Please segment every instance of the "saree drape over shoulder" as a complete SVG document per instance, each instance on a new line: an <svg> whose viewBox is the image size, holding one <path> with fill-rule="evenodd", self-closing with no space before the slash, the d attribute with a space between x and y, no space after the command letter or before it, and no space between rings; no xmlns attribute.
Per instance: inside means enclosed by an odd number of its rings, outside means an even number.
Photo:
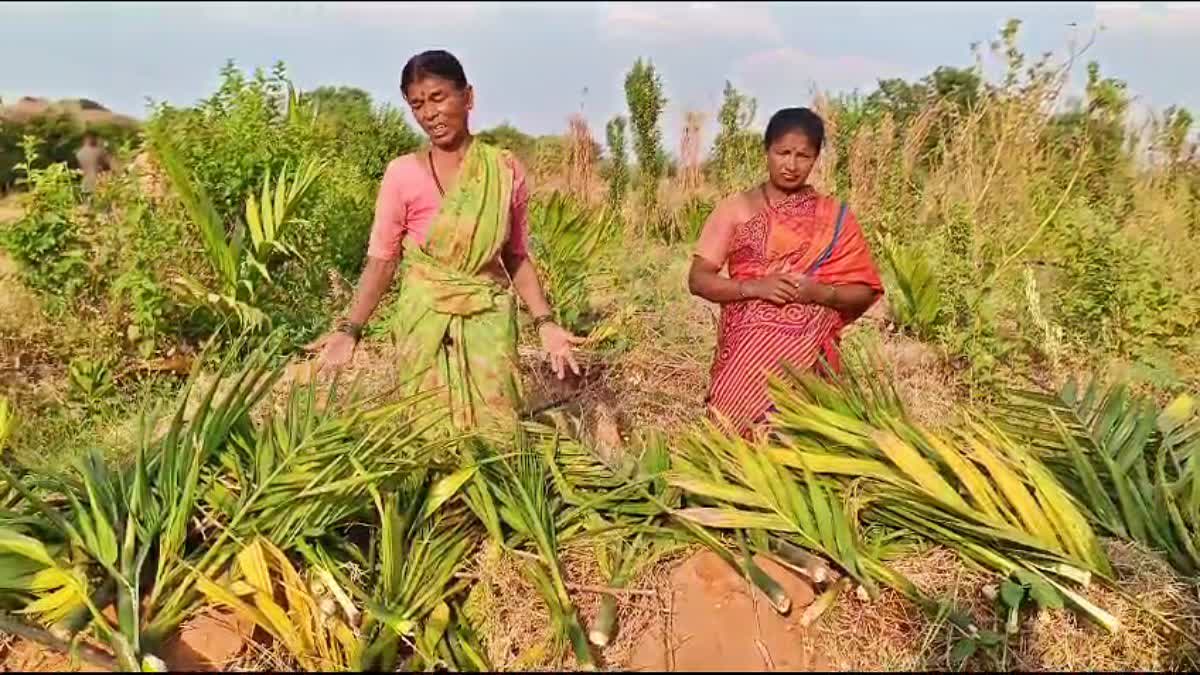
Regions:
<svg viewBox="0 0 1200 675"><path fill-rule="evenodd" d="M769 374L781 374L785 363L800 371L817 367L822 356L833 370L839 369L838 344L842 328L855 317L845 317L838 310L820 305L796 303L778 306L760 299L723 304L707 402L712 419L732 425L736 433L747 434L764 419L771 407L767 384ZM731 279L746 280L786 272L806 273L820 283L835 285L863 284L882 292L882 284L859 225L844 204L808 189L766 207L744 222L733 225L728 234L726 261Z"/></svg>
<svg viewBox="0 0 1200 675"><path fill-rule="evenodd" d="M448 406L448 422L454 429L509 428L516 422L521 396L518 371L516 305L510 292L483 272L496 261L510 234L510 207L514 186L514 168L501 149L474 141L465 156L455 185L444 196L423 243L405 252L405 268L392 326L405 394L437 390L441 394L428 404Z"/></svg>

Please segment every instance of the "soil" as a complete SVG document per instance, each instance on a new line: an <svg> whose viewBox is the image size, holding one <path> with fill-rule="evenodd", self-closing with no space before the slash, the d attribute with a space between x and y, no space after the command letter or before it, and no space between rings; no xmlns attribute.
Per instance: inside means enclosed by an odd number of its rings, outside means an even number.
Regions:
<svg viewBox="0 0 1200 675"><path fill-rule="evenodd" d="M171 672L221 672L227 670L247 648L253 635L253 625L225 611L212 609L204 612L187 621L176 635L167 641L160 654ZM30 640L15 639L0 654L0 672L108 672L104 669L83 660L74 664L68 655Z"/></svg>
<svg viewBox="0 0 1200 675"><path fill-rule="evenodd" d="M635 671L735 672L740 671L809 671L829 669L828 661L816 651L814 634L799 625L803 610L814 601L814 590L805 579L769 560L755 558L761 568L782 585L792 600L792 609L786 617L778 614L759 591L749 589L747 582L715 554L707 550L695 554L676 569L671 578L670 620L659 622L643 636L634 650L628 669Z"/></svg>

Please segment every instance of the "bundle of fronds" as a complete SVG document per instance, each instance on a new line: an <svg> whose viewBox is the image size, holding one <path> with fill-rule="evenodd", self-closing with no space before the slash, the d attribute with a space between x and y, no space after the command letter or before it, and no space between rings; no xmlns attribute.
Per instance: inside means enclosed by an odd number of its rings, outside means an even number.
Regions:
<svg viewBox="0 0 1200 675"><path fill-rule="evenodd" d="M771 438L755 443L725 437L714 428L696 436L673 466L671 481L705 505L676 512L679 517L707 527L768 532L773 539L825 556L872 594L875 582L883 582L927 604L911 584L863 551L859 530L868 524L906 532L953 549L970 561L1033 588L1031 596L1041 604L1054 606L1068 603L1108 629L1117 630L1117 620L1074 589L1089 584L1093 575L1108 579L1113 573L1086 518L1053 473L1028 449L1010 439L986 419L972 415L959 424L934 433L909 421L894 391L851 361L842 377L826 380L812 374L791 373L770 382L774 403Z"/></svg>
<svg viewBox="0 0 1200 675"><path fill-rule="evenodd" d="M371 488L407 472L427 454L418 448L420 428L404 415L412 400L373 409L337 399L336 386L322 406L317 406L315 390L294 389L285 409L259 423L250 415L284 371L273 364L275 350L265 346L253 352L237 372L228 359L195 401L191 396L201 359L164 432L156 436L153 420L146 420L132 462L111 462L95 451L66 472L28 471L0 463L0 483L23 496L18 509L4 513L5 540L0 573L28 580L6 590L8 601L23 605L22 613L69 635L90 625L111 648L120 668L139 670L165 640L203 601L200 584L228 576L233 560L260 536L285 553L369 512ZM110 620L103 609L115 602L116 620Z"/></svg>
<svg viewBox="0 0 1200 675"><path fill-rule="evenodd" d="M1112 536L1136 541L1160 552L1183 575L1200 575L1200 417L1193 397L1182 394L1162 409L1149 399L1132 396L1126 386L1118 384L1105 391L1093 380L1082 393L1075 381L1069 381L1056 396L1027 391L1012 391L1008 402L1000 406L1000 426L1009 434L1026 440L1084 506L1095 523Z"/></svg>

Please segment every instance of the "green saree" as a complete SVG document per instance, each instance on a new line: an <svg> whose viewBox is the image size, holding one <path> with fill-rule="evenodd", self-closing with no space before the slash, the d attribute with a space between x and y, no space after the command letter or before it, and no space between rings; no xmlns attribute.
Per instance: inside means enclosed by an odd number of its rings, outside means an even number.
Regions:
<svg viewBox="0 0 1200 675"><path fill-rule="evenodd" d="M508 235L514 176L502 150L474 140L464 157L456 183L444 196L423 246L406 252L406 262L392 327L399 367L403 375L402 394L411 395L438 390L441 394L430 399L426 406L444 406L449 411L442 424L456 430L511 429L516 423L521 394L518 368L516 306L510 291L480 273L499 253Z"/></svg>

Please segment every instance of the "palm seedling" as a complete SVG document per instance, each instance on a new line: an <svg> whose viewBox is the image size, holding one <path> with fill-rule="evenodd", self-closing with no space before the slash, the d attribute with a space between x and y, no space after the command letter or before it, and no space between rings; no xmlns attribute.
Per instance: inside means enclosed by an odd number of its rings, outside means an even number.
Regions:
<svg viewBox="0 0 1200 675"><path fill-rule="evenodd" d="M565 325L575 330L588 310L588 284L591 277L594 258L598 251L611 240L617 231L618 221L607 212L594 210L576 204L566 195L555 193L545 201L534 202L530 215L531 237L539 267L544 276L547 292Z"/></svg>
<svg viewBox="0 0 1200 675"><path fill-rule="evenodd" d="M221 377L204 393L190 420L184 418L190 384L164 437L152 440L147 429L131 466L112 469L94 452L77 464L75 476L35 475L33 489L8 467L0 464L0 479L23 496L40 517L39 528L46 541L61 545L66 560L86 560L85 568L97 570L104 581L94 590L87 582L89 574L78 575L78 583L61 585L56 589L43 588L31 606L34 610L72 595L72 606L65 613L42 617L49 622L66 617L69 612L85 606L100 637L110 645L121 668L140 670L142 656L149 653L156 640L143 641L148 624L166 622L173 628L189 609L188 603L158 605L153 600L168 588L164 582L186 591L187 583L177 577L188 551L188 526L199 513L205 465L237 429L246 426L249 411L275 381L265 364L270 352L259 349L221 397L216 396ZM116 605L116 622L108 620L91 594L111 586ZM65 570L69 565L49 557L54 569ZM150 602L141 602L143 592L149 591ZM230 364L227 360L220 372L224 373Z"/></svg>
<svg viewBox="0 0 1200 675"><path fill-rule="evenodd" d="M202 577L198 585L208 600L229 608L266 632L279 643L305 672L345 672L358 657L359 640L347 618L336 613L336 601L332 611L313 590L320 583L312 569L307 576L296 570L285 553L261 536L251 541L238 553L231 571L237 581L227 586Z"/></svg>
<svg viewBox="0 0 1200 675"><path fill-rule="evenodd" d="M264 285L273 283L270 268L279 255L297 257L298 253L290 242L291 230L296 223L295 211L324 169L324 163L312 158L289 172L286 164L274 182L269 169L264 177L260 196L252 193L246 197L245 219L234 224L230 233L203 185L195 180L168 139L154 131L151 139L162 167L191 219L198 229L206 256L216 280L216 287L209 289L199 282L186 276L178 276L175 280L180 289L197 304L231 319L244 329L264 328L269 322L258 303ZM251 241L244 241L248 232Z"/></svg>
<svg viewBox="0 0 1200 675"><path fill-rule="evenodd" d="M366 556L346 539L303 548L311 564L348 590L351 597L365 608L361 631L359 655L354 664L355 670L394 671L398 664L403 640L410 655L404 665L406 670L447 666L459 670L485 671L491 668L451 605L452 599L469 583L459 575L468 553L474 548L482 533L457 495L464 485L475 477L476 467L471 466L451 473L438 473L423 467L384 487L370 489L379 524L373 531ZM345 574L346 566L361 571L355 575Z"/></svg>
<svg viewBox="0 0 1200 675"><path fill-rule="evenodd" d="M927 256L916 250L898 244L886 243L883 247L885 267L885 275L890 287L896 291L889 294L890 305L898 324L906 328L918 337L925 338L933 337L943 317L944 310L942 296L934 270Z"/></svg>

